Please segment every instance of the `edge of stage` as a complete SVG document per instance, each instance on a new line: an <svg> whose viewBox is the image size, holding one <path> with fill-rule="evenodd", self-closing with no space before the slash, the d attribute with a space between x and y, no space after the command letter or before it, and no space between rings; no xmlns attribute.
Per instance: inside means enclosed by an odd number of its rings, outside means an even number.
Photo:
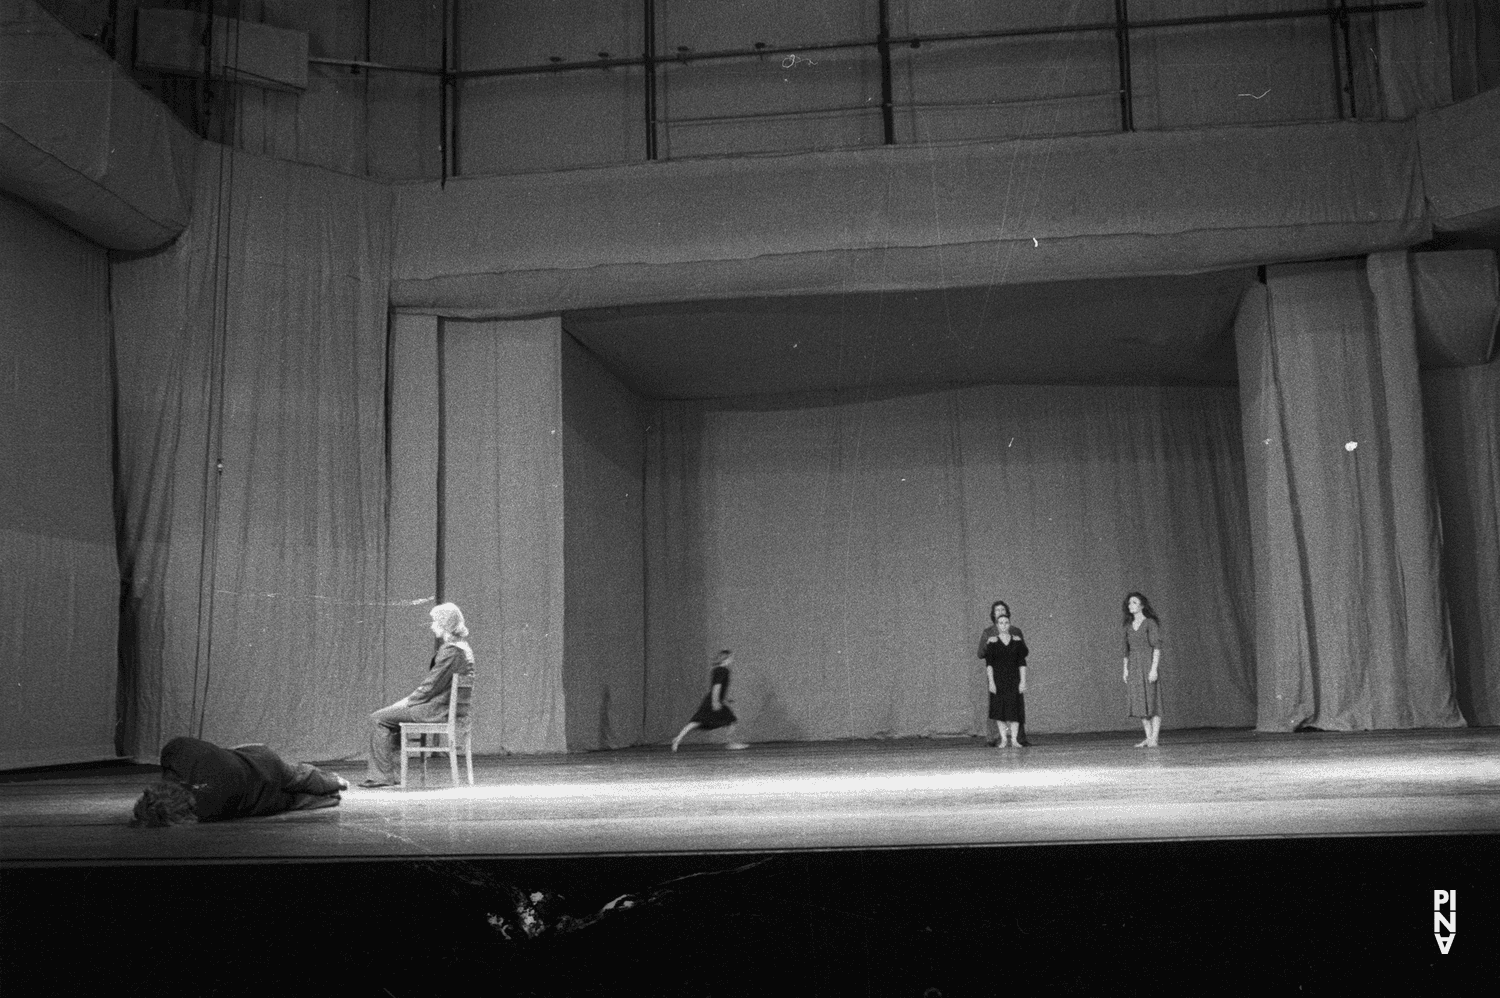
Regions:
<svg viewBox="0 0 1500 998"><path fill-rule="evenodd" d="M339 808L171 829L132 829L126 825L131 803L152 776L149 767L123 766L0 774L0 865L19 865L682 854L1388 835L1494 834L1500 831L1500 729L1278 734L1203 729L1165 732L1159 749L1135 749L1130 734L1035 736L1030 748L994 749L973 738L763 744L735 752L709 741L688 742L678 754L654 747L566 755L476 758L474 786L455 786L441 757L407 788L348 791ZM356 784L362 774L353 763L338 768Z"/></svg>
<svg viewBox="0 0 1500 998"><path fill-rule="evenodd" d="M999 994L1154 994L1170 982L1223 992L1345 993L1353 985L1410 981L1427 993L1456 993L1500 972L1500 728L1344 734L1165 731L1159 750L1134 749L1132 734L1035 736L1031 749L997 750L975 739L756 745L741 753L710 742L562 756L476 758L476 786L452 788L445 761L431 765L427 789L350 791L337 809L166 829L129 829L124 820L155 767L121 764L0 774L0 961L6 983L58 981L84 966L108 970L112 995L345 993L406 998L450 982L514 996L901 996L931 998ZM1444 952L1434 931L1434 890L1453 891L1465 910Z"/></svg>

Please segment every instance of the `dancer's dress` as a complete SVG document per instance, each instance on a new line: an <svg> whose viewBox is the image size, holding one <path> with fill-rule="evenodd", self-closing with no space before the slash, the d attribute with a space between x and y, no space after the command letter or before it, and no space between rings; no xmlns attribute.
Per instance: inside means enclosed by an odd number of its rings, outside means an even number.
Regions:
<svg viewBox="0 0 1500 998"><path fill-rule="evenodd" d="M723 666L715 666L711 672L710 692L705 695L697 710L690 720L706 730L724 727L736 722L737 718L727 703L727 694L730 682L730 670ZM717 711L713 709L712 688L715 684L720 686L720 707Z"/></svg>
<svg viewBox="0 0 1500 998"><path fill-rule="evenodd" d="M1020 669L1027 665L1028 650L1019 629L1012 627L1010 643L987 640L997 632L993 626L986 629L981 639L981 654L994 677L995 692L989 695L989 716L992 720L1025 723L1024 695L1019 691Z"/></svg>
<svg viewBox="0 0 1500 998"><path fill-rule="evenodd" d="M1138 630L1128 623L1124 629L1124 652L1129 661L1130 676L1128 680L1129 716L1137 718L1149 718L1161 715L1160 682L1148 682L1154 650L1161 648L1160 629L1156 620L1146 617Z"/></svg>

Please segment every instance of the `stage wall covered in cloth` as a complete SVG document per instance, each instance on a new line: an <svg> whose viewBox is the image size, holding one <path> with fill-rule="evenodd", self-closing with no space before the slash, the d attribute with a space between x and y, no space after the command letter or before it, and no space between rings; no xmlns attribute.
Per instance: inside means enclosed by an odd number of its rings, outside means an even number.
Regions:
<svg viewBox="0 0 1500 998"><path fill-rule="evenodd" d="M112 286L119 389L119 501L123 510L121 565L127 592L122 658L132 696L126 706L127 754L150 759L169 738L190 733L223 744L263 741L294 758L338 759L364 751L368 715L384 693L386 434L385 414L389 194L377 186L320 170L215 150L199 157L191 225L170 248L149 256L115 261Z"/></svg>
<svg viewBox="0 0 1500 998"><path fill-rule="evenodd" d="M1413 286L1407 254L1397 251L1355 260L1269 267L1266 285L1248 291L1237 324L1251 523L1255 549L1259 724L1261 730L1388 728L1462 726L1455 694L1446 610L1440 587L1439 522L1429 478L1417 360Z"/></svg>
<svg viewBox="0 0 1500 998"><path fill-rule="evenodd" d="M1237 396L1232 388L1109 388L1000 386L881 398L859 396L735 408L709 403L665 402L656 407L647 437L647 571L646 738L667 738L685 721L706 689L710 657L721 646L736 652L731 698L747 740L791 740L973 734L983 730L986 699L977 643L992 599L1007 599L1031 649L1027 718L1033 732L1071 732L1130 728L1121 676L1123 599L1129 589L1147 592L1162 618L1166 644L1162 666L1166 727L1249 726L1255 723L1251 569Z"/></svg>
<svg viewBox="0 0 1500 998"><path fill-rule="evenodd" d="M1452 626L1454 669L1459 703L1469 724L1491 726L1500 724L1500 359L1487 364L1424 372L1421 379L1427 438L1441 510L1443 578Z"/></svg>
<svg viewBox="0 0 1500 998"><path fill-rule="evenodd" d="M67 763L114 757L117 631L119 584L115 550L107 255L103 250L25 205L0 194L0 427L0 674L0 703L6 720L0 734L0 768Z"/></svg>
<svg viewBox="0 0 1500 998"><path fill-rule="evenodd" d="M625 747L642 741L644 639L645 635L643 497L647 405L569 335L562 336L562 412L564 436L564 561L565 567L564 692L567 708L567 746L571 750Z"/></svg>
<svg viewBox="0 0 1500 998"><path fill-rule="evenodd" d="M562 659L564 643L563 538L564 510L560 319L510 322L441 321L439 329L440 470L438 496L439 598L457 602L465 612L476 657L473 726L476 751L550 752L566 749Z"/></svg>

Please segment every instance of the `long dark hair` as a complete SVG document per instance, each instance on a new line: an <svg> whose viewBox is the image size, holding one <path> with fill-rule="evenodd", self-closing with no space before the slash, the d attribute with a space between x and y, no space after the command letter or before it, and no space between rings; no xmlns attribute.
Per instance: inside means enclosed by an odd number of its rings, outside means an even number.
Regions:
<svg viewBox="0 0 1500 998"><path fill-rule="evenodd" d="M1122 603L1123 626L1130 626L1133 620L1133 615L1128 608L1128 604L1131 598L1138 598L1142 605L1142 612L1143 616L1160 624L1160 619L1152 608L1150 602L1144 594L1137 591L1132 591L1126 595Z"/></svg>
<svg viewBox="0 0 1500 998"><path fill-rule="evenodd" d="M996 622L996 609L1004 607L1006 617L1011 616L1011 612L1007 603L1002 600L997 600L991 605L989 617L993 626Z"/></svg>

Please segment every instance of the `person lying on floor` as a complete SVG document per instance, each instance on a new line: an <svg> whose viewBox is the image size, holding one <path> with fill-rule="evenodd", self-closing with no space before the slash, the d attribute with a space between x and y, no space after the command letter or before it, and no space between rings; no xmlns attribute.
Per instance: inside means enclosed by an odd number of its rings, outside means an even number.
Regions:
<svg viewBox="0 0 1500 998"><path fill-rule="evenodd" d="M340 801L340 791L350 788L347 780L306 763L289 764L264 744L250 744L227 749L197 738L177 737L168 742L161 752L162 780L147 787L135 804L132 826L159 827L202 821L215 821L337 806Z"/></svg>

